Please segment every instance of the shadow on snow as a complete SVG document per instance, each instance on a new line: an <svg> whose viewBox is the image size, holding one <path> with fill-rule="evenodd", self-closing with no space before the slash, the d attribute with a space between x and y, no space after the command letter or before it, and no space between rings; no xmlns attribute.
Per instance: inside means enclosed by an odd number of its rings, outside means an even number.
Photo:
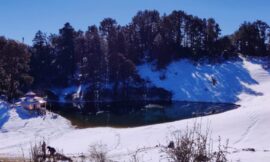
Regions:
<svg viewBox="0 0 270 162"><path fill-rule="evenodd" d="M152 82L155 86L163 88L172 92L173 94L173 100L191 101L220 102L227 102L234 103L239 100L238 96L241 92L245 92L252 95L261 95L263 94L254 91L246 86L247 85L258 84L258 82L252 78L249 72L243 65L242 60L232 61L228 61L224 63L220 64L203 64L193 65L190 61L186 60L179 60L181 61L174 62L169 65L166 70L160 71L154 71L152 65L143 65L138 67L138 70L142 77ZM160 79L164 76L165 79ZM213 80L216 80L214 85Z"/></svg>
<svg viewBox="0 0 270 162"><path fill-rule="evenodd" d="M4 131L2 128L5 123L9 120L10 116L8 110L9 112L9 108L8 107L5 103L1 103L0 101L0 130L1 132Z"/></svg>

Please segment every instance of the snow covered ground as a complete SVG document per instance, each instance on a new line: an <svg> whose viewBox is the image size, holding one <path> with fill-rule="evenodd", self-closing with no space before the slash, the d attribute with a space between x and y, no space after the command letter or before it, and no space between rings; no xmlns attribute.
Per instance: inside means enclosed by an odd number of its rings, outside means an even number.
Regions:
<svg viewBox="0 0 270 162"><path fill-rule="evenodd" d="M245 85L255 84L258 82L254 79L246 68L241 60L233 61L228 61L222 64L203 64L195 65L188 60L181 60L172 63L168 66L166 70L160 71L154 71L152 64L145 64L137 68L140 74L144 79L148 80L156 86L171 91L173 95L173 100L195 101L216 102L228 102L233 103L239 100L239 94L243 92L253 94L260 94ZM163 77L164 79L160 79Z"/></svg>
<svg viewBox="0 0 270 162"><path fill-rule="evenodd" d="M15 109L15 108L11 109L4 103L0 103L0 110L7 109L4 114L2 110L0 113L0 118L2 123L2 127L0 124L0 151L2 154L13 155L23 155L23 151L20 149L24 149L26 155L28 156L29 152L25 150L31 146L35 144L35 143L44 139L47 140L47 137L54 138L60 137L65 133L69 132L72 128L70 123L65 119L60 116L50 113L43 117L37 117L30 114L27 111L20 108ZM5 120L2 120L4 115Z"/></svg>
<svg viewBox="0 0 270 162"><path fill-rule="evenodd" d="M151 71L150 67L140 67L146 71L140 71L141 75L146 76L157 86L166 88L174 93L174 99L201 101L216 101L237 102L241 107L237 109L220 114L213 115L195 119L190 119L167 123L134 128L123 129L111 128L98 128L76 129L71 126L70 122L59 116L56 119L54 114L50 114L43 118L39 117L31 118L14 109L9 110L4 103L0 103L0 156L22 155L21 147L27 149L30 144L44 138L53 146L62 150L66 154L73 155L77 155L81 153L87 154L90 145L97 144L102 144L106 145L109 157L114 160L123 161L128 161L137 149L146 147L148 151L138 154L140 161L167 161L155 146L159 144L167 145L170 134L176 130L185 130L187 125L193 125L195 121L200 122L204 125L210 124L212 135L215 141L220 135L223 140L229 139L230 152L229 159L233 161L254 162L268 162L270 158L270 140L270 131L269 127L270 123L270 73L266 70L262 68L262 63L254 60L250 61L244 60L236 63L230 62L215 67L207 66L195 66L185 61L171 64L168 68L166 82L159 79L159 73ZM209 77L213 77L217 79L217 85L215 86L209 81ZM255 148L255 152L242 151L243 148ZM186 68L176 72L178 68ZM206 98L207 94L212 97Z"/></svg>

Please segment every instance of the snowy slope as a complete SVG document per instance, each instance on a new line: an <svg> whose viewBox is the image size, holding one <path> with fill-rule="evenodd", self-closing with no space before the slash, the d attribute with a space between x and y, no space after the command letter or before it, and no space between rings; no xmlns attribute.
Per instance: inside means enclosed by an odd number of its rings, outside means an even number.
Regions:
<svg viewBox="0 0 270 162"><path fill-rule="evenodd" d="M71 130L71 126L70 122L58 115L50 113L43 117L37 117L30 114L26 111L20 108L16 108L10 109L4 102L0 102L0 117L2 125L0 125L0 152L3 154L7 153L9 155L13 154L18 155L22 155L21 146L24 150L26 154L30 154L26 150L37 141L44 140L42 139L50 140L50 138L54 138L59 137ZM2 121L1 116L5 116L9 118ZM6 109L5 113L1 113L3 109Z"/></svg>
<svg viewBox="0 0 270 162"><path fill-rule="evenodd" d="M249 88L245 85L256 84L257 82L250 75L246 68L241 60L235 61L230 61L220 64L211 65L209 64L205 64L193 65L190 61L186 60L179 60L181 61L174 62L169 65L166 70L160 71L154 71L152 66L148 64L143 65L138 67L138 71L143 78L148 80L156 86L163 88L172 92L173 96L173 100L196 101L221 102L228 102L233 103L239 100L238 95L243 92L253 94L257 94L253 90ZM216 82L214 86L213 82L213 78ZM163 77L161 76L165 76L165 79L159 79Z"/></svg>
<svg viewBox="0 0 270 162"><path fill-rule="evenodd" d="M60 117L55 119L48 117L44 119L40 118L22 119L17 115L15 110L8 111L10 117L2 126L1 130L6 130L0 134L0 154L14 154L21 155L20 146L27 148L30 141L34 141L37 137L49 139L51 145L61 149L67 154L73 154L88 153L89 145L96 144L106 144L109 156L112 159L122 161L129 161L130 157L137 149L145 147L150 148L145 152L138 155L141 161L166 161L155 146L159 144L167 144L170 133L176 130L185 130L187 125L192 125L196 121L200 121L204 125L210 124L212 132L212 137L216 140L220 135L222 139L229 139L230 153L229 157L232 161L255 162L268 162L270 158L270 153L264 150L270 150L270 109L269 105L270 89L270 76L269 72L262 68L261 64L254 61L248 61L243 58L243 61L235 63L229 62L222 66L213 68L209 67L201 67L199 72L194 74L198 81L192 80L193 85L198 85L202 83L202 87L212 88L214 91L210 94L222 93L211 98L203 98L202 94L195 94L195 92L202 92L200 87L194 91L186 82L187 87L186 90L190 91L192 95L196 95L191 99L195 100L202 99L219 101L222 100L238 100L237 104L242 106L238 109L197 119L189 119L169 123L153 125L135 128L122 129L110 128L103 128L75 129L70 126L69 122ZM215 74L218 79L219 84L224 83L224 89L221 84L214 88L197 76L209 75ZM162 86L173 87L169 85L179 86L172 82L172 76L167 76L168 81L167 85L161 81L156 80L155 84ZM187 94L175 90L175 98L182 97L187 97ZM241 150L244 148L255 148L257 152L246 152ZM184 78L179 77L179 83L185 84ZM168 68L172 75L175 70ZM196 68L192 65L189 65L191 69ZM192 74L188 73L192 79ZM227 95L223 90L230 94ZM232 84L228 83L232 80ZM233 97L228 96L233 94Z"/></svg>

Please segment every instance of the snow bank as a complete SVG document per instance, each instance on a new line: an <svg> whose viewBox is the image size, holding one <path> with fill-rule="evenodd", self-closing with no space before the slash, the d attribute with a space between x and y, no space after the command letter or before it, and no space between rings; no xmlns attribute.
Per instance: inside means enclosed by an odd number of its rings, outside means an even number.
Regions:
<svg viewBox="0 0 270 162"><path fill-rule="evenodd" d="M138 71L143 78L149 80L153 84L158 87L163 88L167 90L172 92L173 96L173 100L195 101L214 102L228 102L233 103L239 100L238 95L243 92L248 93L254 95L260 95L260 93L257 93L245 85L257 84L257 81L253 79L250 75L248 71L244 66L243 61L229 61L222 64L211 65L209 64L205 64L193 65L190 61L186 60L179 60L181 61L174 62L169 65L166 70L160 71L154 71L152 66L148 64L143 65L138 67Z"/></svg>

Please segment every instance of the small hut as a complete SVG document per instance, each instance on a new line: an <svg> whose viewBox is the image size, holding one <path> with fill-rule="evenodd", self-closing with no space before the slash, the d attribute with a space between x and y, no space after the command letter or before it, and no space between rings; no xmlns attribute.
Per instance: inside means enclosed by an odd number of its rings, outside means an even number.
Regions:
<svg viewBox="0 0 270 162"><path fill-rule="evenodd" d="M43 114L46 113L46 106L47 102L44 98L37 96L34 92L30 91L31 92L26 93L24 97L20 98L20 100L19 105L28 110L32 111L36 111Z"/></svg>

